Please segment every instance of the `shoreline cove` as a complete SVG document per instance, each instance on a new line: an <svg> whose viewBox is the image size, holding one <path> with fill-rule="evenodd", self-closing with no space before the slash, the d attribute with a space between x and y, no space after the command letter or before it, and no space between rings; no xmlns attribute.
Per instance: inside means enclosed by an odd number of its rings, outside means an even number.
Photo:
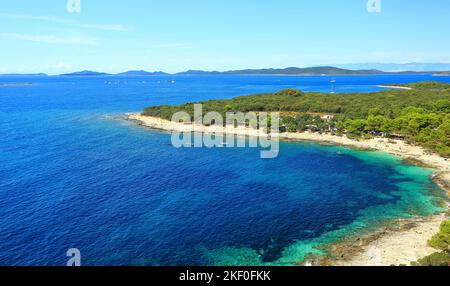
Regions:
<svg viewBox="0 0 450 286"><path fill-rule="evenodd" d="M439 231L439 225L449 217L443 213L429 217L417 217L410 219L402 219L394 220L391 227L387 227L364 236L356 238L352 237L346 240L331 245L328 249L337 259L308 258L300 265L329 265L348 266L352 265L371 266L407 265L433 253L438 251L428 246L428 240ZM432 181L450 196L450 162L437 154L431 153L421 147L408 144L401 140L393 140L385 138L375 138L367 140L356 140L334 135L305 132L303 133L291 133L271 134L285 141L302 141L350 147L354 149L369 151L381 151L398 157L414 165L431 169L433 170ZM159 118L146 116L135 113L128 113L125 118L136 123L141 126L164 131L195 132L222 134L231 134L239 136L268 136L266 134L254 129L244 127L232 128L222 128L218 126L189 125L173 122ZM448 212L450 206L448 199L445 206Z"/></svg>

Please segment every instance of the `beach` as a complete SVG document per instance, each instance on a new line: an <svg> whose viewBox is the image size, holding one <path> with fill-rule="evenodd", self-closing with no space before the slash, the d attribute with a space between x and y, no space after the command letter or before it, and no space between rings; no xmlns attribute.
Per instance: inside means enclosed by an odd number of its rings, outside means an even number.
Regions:
<svg viewBox="0 0 450 286"><path fill-rule="evenodd" d="M393 89L406 90L411 90L413 89L409 87L399 86L383 85L379 85L376 87L383 88Z"/></svg>
<svg viewBox="0 0 450 286"><path fill-rule="evenodd" d="M353 250L354 254L349 258L332 262L336 265L358 265L369 266L374 265L381 266L398 265L403 264L407 265L433 253L438 251L427 246L428 240L439 231L440 224L448 217L443 214L427 218L416 218L408 220L402 220L394 222L395 225L407 225L408 227L392 230L385 230L381 235L377 234L376 239L372 236L365 238L368 243L358 245L357 250ZM429 152L421 147L408 144L404 141L384 138L376 138L365 140L355 140L342 136L309 132L299 133L289 133L273 134L271 136L279 136L281 140L307 141L346 146L359 149L380 151L392 154L417 165L434 169L433 179L441 188L447 191L450 197L450 162L437 154ZM253 129L244 127L234 128L224 128L217 126L189 125L172 122L159 118L144 116L140 114L129 114L127 118L138 123L139 125L155 129L169 131L190 132L188 131L221 134L226 133L245 136L259 136L268 135Z"/></svg>
<svg viewBox="0 0 450 286"><path fill-rule="evenodd" d="M351 243L347 242L344 246L335 248L334 253L342 259L335 261L330 261L328 264L338 266L379 266L404 265L409 266L410 264L439 251L427 245L428 241L438 232L441 224L448 217L444 214L434 216L425 218L418 218L406 220L398 220L389 228L385 228L366 237L360 238Z"/></svg>

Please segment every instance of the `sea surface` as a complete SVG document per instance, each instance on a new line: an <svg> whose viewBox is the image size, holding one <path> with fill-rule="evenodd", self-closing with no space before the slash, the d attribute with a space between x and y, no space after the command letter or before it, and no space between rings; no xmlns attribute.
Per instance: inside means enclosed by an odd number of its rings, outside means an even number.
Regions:
<svg viewBox="0 0 450 286"><path fill-rule="evenodd" d="M139 77L0 77L0 265L65 265L68 259L66 253L69 248L79 248L83 265L289 265L303 261L308 254L326 255L322 247L353 234L371 229L390 219L430 215L441 211L442 192L430 179L431 171L411 165L385 153L356 151L347 148L306 143L282 143L279 157L272 160L260 160L260 150L251 148L174 149L168 134L139 127L124 120L124 113L141 111L144 107L165 104L178 104L202 100L227 98L254 93L269 92L291 87L309 91L334 92L362 92L380 90L375 86L382 84L436 80L450 82L450 77L439 77L412 75L391 76L311 77L281 76L175 76ZM32 83L24 86L6 86L5 83Z"/></svg>

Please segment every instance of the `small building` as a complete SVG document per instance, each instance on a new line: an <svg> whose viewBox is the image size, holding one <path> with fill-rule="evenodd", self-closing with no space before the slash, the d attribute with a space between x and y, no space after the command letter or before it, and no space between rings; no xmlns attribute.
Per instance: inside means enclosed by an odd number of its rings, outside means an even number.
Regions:
<svg viewBox="0 0 450 286"><path fill-rule="evenodd" d="M372 131L367 132L372 135L377 137L381 137L385 138L389 136L388 135L386 132Z"/></svg>
<svg viewBox="0 0 450 286"><path fill-rule="evenodd" d="M313 125L306 125L307 130L314 131L312 132L317 132L321 130L317 127L319 126Z"/></svg>
<svg viewBox="0 0 450 286"><path fill-rule="evenodd" d="M334 115L325 115L321 117L323 120L330 121L334 119Z"/></svg>
<svg viewBox="0 0 450 286"><path fill-rule="evenodd" d="M399 134L390 134L389 138L392 139L396 139L403 140L407 137L405 135Z"/></svg>

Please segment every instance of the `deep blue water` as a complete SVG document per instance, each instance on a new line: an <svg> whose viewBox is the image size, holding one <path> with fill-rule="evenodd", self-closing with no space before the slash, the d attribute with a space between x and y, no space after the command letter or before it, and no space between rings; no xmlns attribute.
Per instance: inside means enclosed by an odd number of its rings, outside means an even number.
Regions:
<svg viewBox="0 0 450 286"><path fill-rule="evenodd" d="M372 91L379 84L414 82L424 80L450 81L449 77L404 75L400 76L317 77L195 76L68 78L55 77L41 78L0 77L0 83L31 82L31 86L0 86L0 265L65 265L68 248L80 248L84 265L135 265L260 264L265 263L288 264L301 261L307 253L321 253L317 246L334 241L358 229L365 229L387 219L417 215L427 215L440 211L439 204L442 194L430 180L431 171L407 165L398 159L383 153L354 151L346 148L304 143L282 143L280 156L273 160L262 160L258 149L176 149L171 146L169 134L141 128L123 120L123 113L139 111L149 105L172 104L222 98L294 87L307 91L332 92L331 79L336 79L335 92Z"/></svg>

